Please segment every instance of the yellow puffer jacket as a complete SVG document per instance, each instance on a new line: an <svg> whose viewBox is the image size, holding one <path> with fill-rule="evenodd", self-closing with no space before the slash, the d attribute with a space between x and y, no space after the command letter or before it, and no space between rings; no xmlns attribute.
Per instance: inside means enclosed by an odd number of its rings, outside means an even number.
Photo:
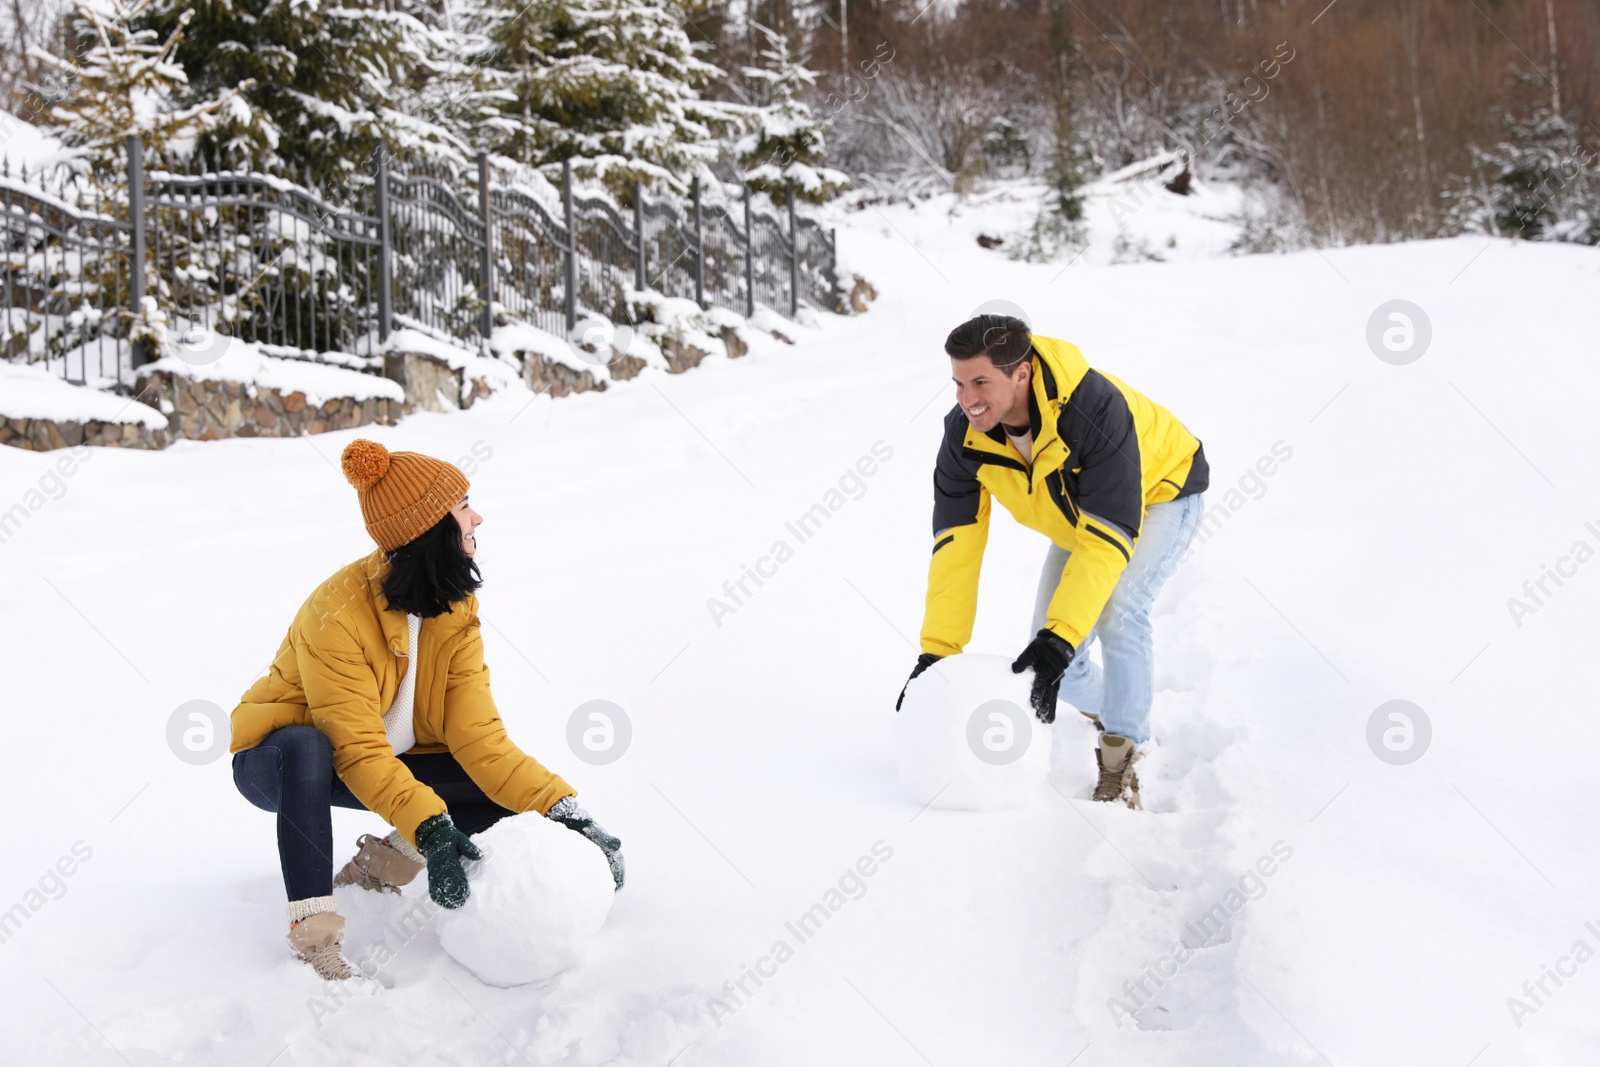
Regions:
<svg viewBox="0 0 1600 1067"><path fill-rule="evenodd" d="M402 611L388 609L381 585L389 564L379 549L335 573L309 596L298 612L268 672L251 686L231 715L232 753L251 748L277 728L295 724L317 726L332 742L334 770L367 808L384 818L414 844L417 825L448 809L436 792L416 779L395 755L386 737L381 715L393 702L406 663L418 669L414 698L415 753L450 752L488 797L509 810L544 812L575 789L510 742L491 695L475 596L454 605L450 613L423 620L417 650L409 650L407 619Z"/></svg>
<svg viewBox="0 0 1600 1067"><path fill-rule="evenodd" d="M1170 411L1108 374L1090 368L1080 351L1068 342L1035 335L1030 403L1032 463L1027 462L999 426L987 434L974 431L959 404L948 414L935 472L934 542L921 644L921 651L941 656L959 653L970 639L976 611L980 568L987 539L991 496L1023 525L1042 533L1071 553L1048 610L1046 627L1080 650L1133 553L1147 506L1199 493L1207 487L1209 469L1200 443Z"/></svg>

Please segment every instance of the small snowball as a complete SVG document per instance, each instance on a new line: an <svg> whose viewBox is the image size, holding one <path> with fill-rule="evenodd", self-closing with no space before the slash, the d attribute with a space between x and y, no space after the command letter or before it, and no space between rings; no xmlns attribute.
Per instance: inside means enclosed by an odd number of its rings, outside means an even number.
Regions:
<svg viewBox="0 0 1600 1067"><path fill-rule="evenodd" d="M472 838L486 856L482 861L465 863L471 892L464 906L440 914L440 943L448 954L487 984L506 987L546 979L577 963L584 945L602 927L614 898L614 883L603 852L579 833L532 812L507 817Z"/></svg>
<svg viewBox="0 0 1600 1067"><path fill-rule="evenodd" d="M993 810L1026 806L1034 801L1042 790L1050 765L1050 729L1036 719L1028 702L1033 671L1013 675L1008 657L977 654L959 654L939 660L908 685L896 726L900 784L915 804L960 810Z"/></svg>

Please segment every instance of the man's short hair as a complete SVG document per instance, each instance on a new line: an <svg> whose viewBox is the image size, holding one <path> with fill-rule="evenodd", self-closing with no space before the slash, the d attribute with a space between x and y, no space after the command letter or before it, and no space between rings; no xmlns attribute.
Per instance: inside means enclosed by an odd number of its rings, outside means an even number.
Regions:
<svg viewBox="0 0 1600 1067"><path fill-rule="evenodd" d="M1018 365L1029 359L1032 353L1031 336L1027 325L1015 317L992 314L977 315L957 327L948 335L945 345L947 356L961 361L984 355L998 368L1010 375Z"/></svg>

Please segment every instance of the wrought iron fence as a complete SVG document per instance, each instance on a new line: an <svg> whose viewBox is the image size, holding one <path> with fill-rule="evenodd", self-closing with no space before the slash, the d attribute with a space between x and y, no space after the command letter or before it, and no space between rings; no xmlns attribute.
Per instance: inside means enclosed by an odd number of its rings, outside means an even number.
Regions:
<svg viewBox="0 0 1600 1067"><path fill-rule="evenodd" d="M559 196L542 179L499 176L480 154L475 183L377 155L361 179L335 191L232 155L145 160L136 140L127 142L125 169L110 183L79 177L54 187L45 176L1 172L0 358L41 363L70 381L127 391L146 347L138 341L165 316L165 328L185 335L196 326L259 344L271 354L337 363L381 374L380 348L393 329L407 325L464 340L488 335L500 318L525 321L567 336L583 315L629 320L628 291L647 289L753 315L759 305L793 317L802 303L832 310L837 306L834 234L788 205L786 220L753 208L747 188L740 211L721 198L707 201L697 180L686 205L646 196L635 186L631 214L603 196L579 194L564 164Z"/></svg>

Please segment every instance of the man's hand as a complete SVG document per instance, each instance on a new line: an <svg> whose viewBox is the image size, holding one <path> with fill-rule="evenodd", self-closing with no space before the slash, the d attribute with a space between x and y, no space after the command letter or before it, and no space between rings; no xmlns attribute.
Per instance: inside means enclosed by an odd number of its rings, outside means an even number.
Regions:
<svg viewBox="0 0 1600 1067"><path fill-rule="evenodd" d="M909 685L910 680L914 680L930 666L943 657L929 653L921 653L918 658L916 664L900 694L895 706L897 712L901 709L906 691Z"/></svg>
<svg viewBox="0 0 1600 1067"><path fill-rule="evenodd" d="M1075 653L1072 645L1048 629L1041 629L1012 665L1013 673L1019 673L1030 668L1035 672L1029 701L1040 721L1047 724L1054 722L1061 678L1071 662Z"/></svg>
<svg viewBox="0 0 1600 1067"><path fill-rule="evenodd" d="M417 849L426 858L430 898L441 907L455 909L464 904L469 894L468 881L461 862L462 857L474 860L482 860L482 854L469 837L454 826L448 814L440 814L425 820L415 831Z"/></svg>
<svg viewBox="0 0 1600 1067"><path fill-rule="evenodd" d="M546 817L580 834L600 848L607 860L614 882L614 889L619 892L624 882L624 861L620 849L621 841L606 831L585 811L578 806L574 796L569 795L562 798L546 812Z"/></svg>

